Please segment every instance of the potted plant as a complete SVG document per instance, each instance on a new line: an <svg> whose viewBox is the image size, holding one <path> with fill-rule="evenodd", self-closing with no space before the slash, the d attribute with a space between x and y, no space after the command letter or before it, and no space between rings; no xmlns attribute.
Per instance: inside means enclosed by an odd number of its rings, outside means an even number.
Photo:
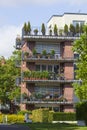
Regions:
<svg viewBox="0 0 87 130"><path fill-rule="evenodd" d="M28 59L29 53L29 52L25 52L24 54L26 59L27 57Z"/></svg>
<svg viewBox="0 0 87 130"><path fill-rule="evenodd" d="M54 26L54 35L57 36L58 34L58 29L56 23Z"/></svg>
<svg viewBox="0 0 87 130"><path fill-rule="evenodd" d="M65 36L69 35L68 34L68 26L69 25L65 24L64 29Z"/></svg>
<svg viewBox="0 0 87 130"><path fill-rule="evenodd" d="M25 21L23 28L25 35L27 35L27 25Z"/></svg>
<svg viewBox="0 0 87 130"><path fill-rule="evenodd" d="M24 78L26 79L30 79L31 72L28 70L26 71L24 71Z"/></svg>
<svg viewBox="0 0 87 130"><path fill-rule="evenodd" d="M42 25L41 29L42 35L45 35L46 30L45 27L44 23L42 23Z"/></svg>
<svg viewBox="0 0 87 130"><path fill-rule="evenodd" d="M30 22L28 22L27 27L27 32L30 36L31 32L31 27Z"/></svg>
<svg viewBox="0 0 87 130"><path fill-rule="evenodd" d="M51 51L51 57L53 58L55 54L55 50L53 48Z"/></svg>
<svg viewBox="0 0 87 130"><path fill-rule="evenodd" d="M46 57L47 53L45 49L42 51L43 58L44 57Z"/></svg>
<svg viewBox="0 0 87 130"><path fill-rule="evenodd" d="M59 29L59 35L62 36L63 34L63 29Z"/></svg>
<svg viewBox="0 0 87 130"><path fill-rule="evenodd" d="M34 49L32 51L34 57L36 57L37 51L34 47Z"/></svg>
<svg viewBox="0 0 87 130"><path fill-rule="evenodd" d="M52 29L49 30L49 35L52 36Z"/></svg>
<svg viewBox="0 0 87 130"><path fill-rule="evenodd" d="M70 32L70 36L74 36L75 34L75 28L73 24L70 24L70 29L69 27Z"/></svg>
<svg viewBox="0 0 87 130"><path fill-rule="evenodd" d="M35 29L34 32L35 35L39 34L38 33L38 29Z"/></svg>

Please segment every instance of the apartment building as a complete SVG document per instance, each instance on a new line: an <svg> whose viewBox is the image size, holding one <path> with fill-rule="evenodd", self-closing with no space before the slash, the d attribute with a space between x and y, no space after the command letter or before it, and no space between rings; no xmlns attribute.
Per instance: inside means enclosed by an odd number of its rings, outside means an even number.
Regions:
<svg viewBox="0 0 87 130"><path fill-rule="evenodd" d="M61 35L63 36L55 36L54 34L50 35L42 35L28 34L28 35L23 33L22 38L18 37L17 36L16 43L16 48L21 50L22 54L21 59L21 102L20 106L21 110L30 110L38 108L48 108L51 110L65 112L74 112L74 93L72 83L76 81L75 79L74 72L74 66L75 58L72 49L73 42L79 37ZM82 21L86 22L86 19L82 16L87 16L83 14L64 14L64 15L60 17L66 17L71 16L70 23L76 20L76 16L77 17L77 21ZM54 15L48 22L48 29L50 25L53 26L55 17ZM57 25L57 17L59 18L60 16L56 16L55 24L56 23ZM61 27L62 23L60 26Z"/></svg>
<svg viewBox="0 0 87 130"><path fill-rule="evenodd" d="M58 29L64 29L64 26L65 24L68 25L69 28L71 23L72 24L73 24L75 27L78 23L80 27L81 25L86 24L87 24L87 14L85 13L65 13L62 15L54 15L48 20L47 25L48 29L52 29L53 30L55 23L57 25Z"/></svg>

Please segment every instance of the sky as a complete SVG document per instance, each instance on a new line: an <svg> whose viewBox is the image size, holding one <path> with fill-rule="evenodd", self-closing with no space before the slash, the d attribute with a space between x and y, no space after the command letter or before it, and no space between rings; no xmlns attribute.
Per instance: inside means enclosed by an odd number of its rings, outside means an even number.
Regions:
<svg viewBox="0 0 87 130"><path fill-rule="evenodd" d="M0 56L4 56L5 58L9 58L12 54L15 48L14 49L15 44L15 40L18 34L19 35L21 36L21 30L23 26L24 23L30 21L32 27L40 27L42 23L45 23L46 26L48 20L49 20L52 15L61 15L67 12L72 13L87 13L87 0L0 0Z"/></svg>

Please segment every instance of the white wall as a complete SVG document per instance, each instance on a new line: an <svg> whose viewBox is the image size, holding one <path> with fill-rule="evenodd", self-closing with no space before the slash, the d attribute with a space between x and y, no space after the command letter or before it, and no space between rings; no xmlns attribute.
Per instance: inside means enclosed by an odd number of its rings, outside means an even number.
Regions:
<svg viewBox="0 0 87 130"><path fill-rule="evenodd" d="M67 24L69 27L71 23L72 25L73 21L73 20L78 21L85 21L85 25L87 22L87 14L78 14L80 13L76 14L71 13L73 14L64 13L66 14L60 16L58 15L59 16L56 15L52 16L48 22L47 25L48 29L50 26L51 25L52 30L55 24L58 26L58 29L63 29L65 24Z"/></svg>

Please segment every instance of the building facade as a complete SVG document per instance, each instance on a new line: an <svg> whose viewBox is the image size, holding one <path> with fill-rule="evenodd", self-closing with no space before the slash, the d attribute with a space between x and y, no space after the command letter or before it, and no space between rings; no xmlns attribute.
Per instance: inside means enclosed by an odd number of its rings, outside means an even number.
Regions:
<svg viewBox="0 0 87 130"><path fill-rule="evenodd" d="M51 110L65 112L74 112L74 93L72 83L76 81L75 79L74 72L74 66L75 58L72 49L73 42L79 38L73 36L71 37L63 35L62 36L48 35L35 35L30 34L26 35L23 32L22 38L17 37L16 42L16 48L21 50L22 54L21 59L21 102L20 106L21 110L30 110L38 108L48 108ZM56 17L52 17L48 22L48 26L49 26L54 24L53 20ZM71 19L69 20L75 21L76 19L77 18L71 15ZM82 14L82 17L81 15L82 21L86 21ZM76 13L78 20L81 20L77 14ZM67 16L69 14L65 14L63 17ZM54 23L57 23L56 19ZM70 18L70 13L69 16Z"/></svg>
<svg viewBox="0 0 87 130"><path fill-rule="evenodd" d="M69 28L71 23L72 24L75 26L77 25L75 24L79 24L79 26L80 26L87 23L87 14L85 13L65 13L62 15L54 15L48 20L47 25L48 28L52 28L53 30L55 23L57 25L59 29L64 29L64 26L65 24L68 25Z"/></svg>

